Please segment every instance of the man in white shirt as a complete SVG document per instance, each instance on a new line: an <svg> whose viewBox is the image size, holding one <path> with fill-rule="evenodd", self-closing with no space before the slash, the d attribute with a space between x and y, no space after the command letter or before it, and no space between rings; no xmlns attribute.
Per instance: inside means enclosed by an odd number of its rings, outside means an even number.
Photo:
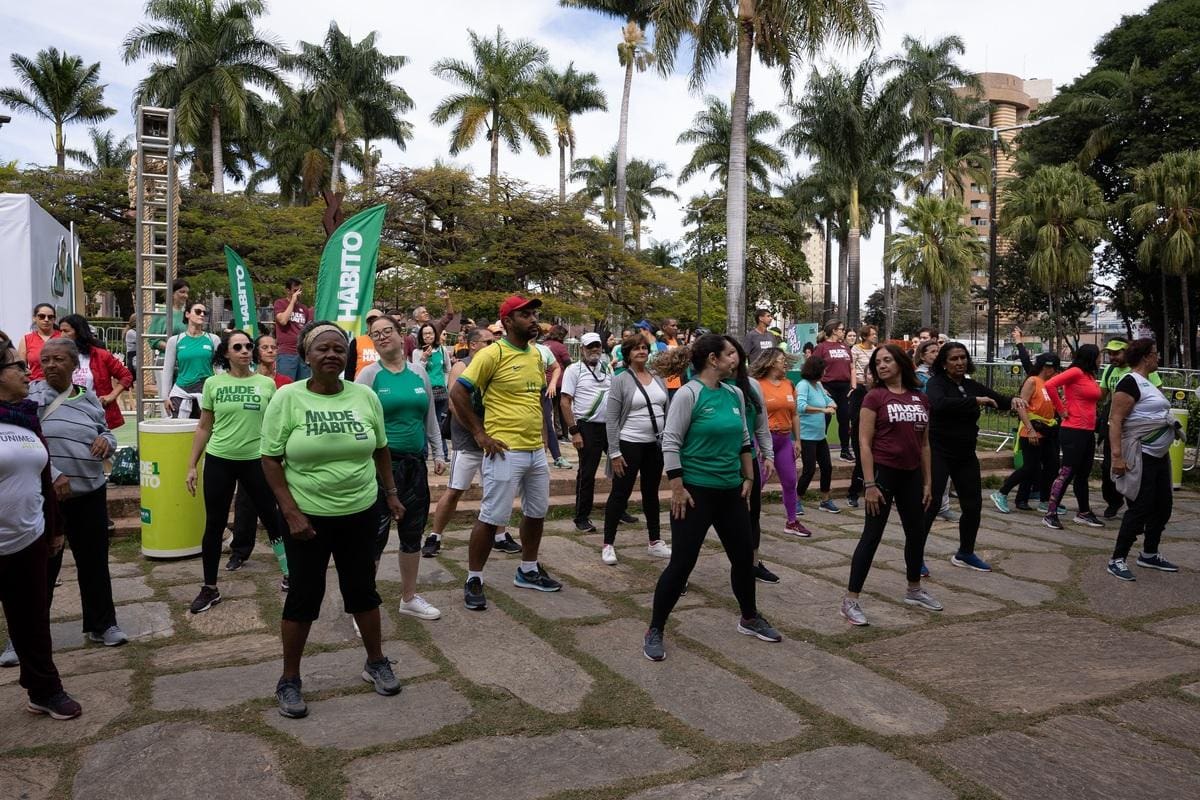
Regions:
<svg viewBox="0 0 1200 800"><path fill-rule="evenodd" d="M563 376L559 402L571 441L580 456L576 484L575 528L581 532L594 532L596 528L589 519L594 501L595 474L607 444L605 421L605 405L612 378L611 372L604 358L602 342L598 333L588 332L581 337L581 359L567 366Z"/></svg>

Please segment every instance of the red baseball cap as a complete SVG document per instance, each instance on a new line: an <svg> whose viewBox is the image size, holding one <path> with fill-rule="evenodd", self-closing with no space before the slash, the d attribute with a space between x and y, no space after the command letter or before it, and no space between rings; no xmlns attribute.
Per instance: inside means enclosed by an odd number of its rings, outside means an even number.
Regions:
<svg viewBox="0 0 1200 800"><path fill-rule="evenodd" d="M513 295L504 300L499 308L499 317L502 318L509 316L516 311L528 308L538 308L542 306L542 301L536 298L528 299L518 295Z"/></svg>

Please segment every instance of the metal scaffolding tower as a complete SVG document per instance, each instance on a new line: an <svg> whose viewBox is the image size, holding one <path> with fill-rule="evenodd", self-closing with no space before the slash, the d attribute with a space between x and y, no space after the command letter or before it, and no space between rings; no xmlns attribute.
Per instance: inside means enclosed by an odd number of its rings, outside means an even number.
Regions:
<svg viewBox="0 0 1200 800"><path fill-rule="evenodd" d="M139 422L149 416L157 416L162 398L147 398L146 388L152 375L155 385L161 387L161 346L173 331L172 284L176 277L177 194L175 121L173 109L137 107L136 160L134 165L136 225L136 278L135 303L136 323L139 334L139 369L136 384L137 418Z"/></svg>

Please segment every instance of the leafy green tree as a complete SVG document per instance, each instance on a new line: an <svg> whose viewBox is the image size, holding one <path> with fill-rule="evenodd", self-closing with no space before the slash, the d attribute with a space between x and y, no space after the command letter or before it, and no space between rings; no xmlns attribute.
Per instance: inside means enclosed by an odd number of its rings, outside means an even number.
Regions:
<svg viewBox="0 0 1200 800"><path fill-rule="evenodd" d="M133 150L130 144L130 135L118 140L112 130L101 131L93 126L88 132L92 147L91 152L80 150L68 149L65 154L89 170L95 172L114 169L127 170Z"/></svg>
<svg viewBox="0 0 1200 800"><path fill-rule="evenodd" d="M576 136L572 121L573 116L591 111L607 111L607 102L605 94L599 87L599 78L593 73L579 73L571 62L565 70L560 72L551 67L544 68L539 77L543 91L554 107L552 117L559 153L559 202L566 202L567 165L575 163Z"/></svg>
<svg viewBox="0 0 1200 800"><path fill-rule="evenodd" d="M679 182L684 182L708 168L710 178L723 184L727 182L732 126L729 105L716 96L707 96L705 100L705 108L695 115L691 127L679 135L677 144L696 144L690 162L680 171ZM787 162L783 151L773 143L764 140L764 136L775 131L781 125L778 117L771 111L749 112L746 128L747 153L746 168L751 186L757 191L768 191L770 187L770 173L781 171Z"/></svg>
<svg viewBox="0 0 1200 800"><path fill-rule="evenodd" d="M512 152L519 154L523 140L528 140L538 155L550 154L550 141L535 119L540 115L552 115L554 108L538 83L537 76L548 60L547 51L528 39L509 40L498 26L494 40L481 38L473 31L469 31L473 63L457 59L441 59L433 65L432 74L461 86L462 91L445 98L434 110L430 118L435 124L443 125L454 120L449 153L455 155L473 144L481 133L490 143L491 151L489 175L493 185L498 181L500 141L504 141Z"/></svg>
<svg viewBox="0 0 1200 800"><path fill-rule="evenodd" d="M265 13L265 2L255 0L148 0L144 13L151 21L135 26L122 43L125 64L148 56L163 59L152 64L148 75L140 81L135 94L136 102L175 108L177 132L182 142L195 145L207 138L212 192L224 193L224 144L226 136L245 133L256 110L261 108L261 100L249 86L271 91L281 100L287 100L291 91L280 75L278 65L281 49L273 37L255 30L255 20Z"/></svg>
<svg viewBox="0 0 1200 800"><path fill-rule="evenodd" d="M656 198L661 199L667 198L678 200L678 195L673 191L661 185L661 181L671 180L673 176L663 162L633 160L629 162L627 173L627 212L630 219L635 253L641 252L641 237L642 225L645 220L656 216L651 201Z"/></svg>
<svg viewBox="0 0 1200 800"><path fill-rule="evenodd" d="M98 123L115 114L115 109L104 105L103 98L105 85L99 83L99 62L85 66L81 57L64 53L52 47L38 52L33 60L15 53L10 56L10 64L21 86L0 89L0 102L19 113L26 113L54 124L54 145L57 169L64 169L67 152L64 126L75 123Z"/></svg>
<svg viewBox="0 0 1200 800"><path fill-rule="evenodd" d="M869 0L737 0L659 0L651 14L656 30L656 51L661 69L669 73L683 39L693 42L690 81L693 89L700 88L721 57L734 53L735 79L731 110L730 158L726 185L729 270L726 301L729 333L737 337L744 333L746 317L747 155L747 121L749 116L751 67L755 56L766 67L779 69L782 83L790 95L796 63L828 44L861 44L877 39L877 7Z"/></svg>

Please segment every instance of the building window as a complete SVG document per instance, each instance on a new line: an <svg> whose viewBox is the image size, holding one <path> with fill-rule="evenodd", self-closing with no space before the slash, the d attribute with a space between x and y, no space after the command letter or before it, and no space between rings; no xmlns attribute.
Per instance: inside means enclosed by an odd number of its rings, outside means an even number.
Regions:
<svg viewBox="0 0 1200 800"><path fill-rule="evenodd" d="M985 210L988 208L988 200L971 200L970 203L970 209Z"/></svg>

